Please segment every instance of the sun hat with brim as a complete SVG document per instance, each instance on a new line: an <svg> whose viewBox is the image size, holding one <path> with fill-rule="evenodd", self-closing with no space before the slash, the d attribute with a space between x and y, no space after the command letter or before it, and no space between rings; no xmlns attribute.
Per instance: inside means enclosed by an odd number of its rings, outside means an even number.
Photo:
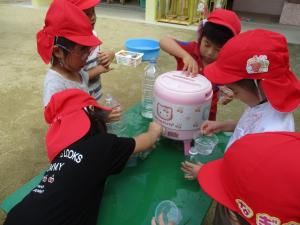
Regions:
<svg viewBox="0 0 300 225"><path fill-rule="evenodd" d="M236 13L233 12L233 11L222 9L216 9L210 13L207 19L207 21L212 23L224 26L231 30L235 36L236 35L239 34L241 30L241 25L240 20Z"/></svg>
<svg viewBox="0 0 300 225"><path fill-rule="evenodd" d="M268 100L275 109L282 112L290 112L297 108L300 103L300 83L297 79L294 73L290 70L288 49L285 37L278 33L262 29L258 29L239 34L228 41L221 50L216 61L204 68L204 75L213 83L221 85L228 84L244 79L257 79L261 80L261 84L264 92Z"/></svg>
<svg viewBox="0 0 300 225"><path fill-rule="evenodd" d="M71 2L82 10L88 9L94 7L102 2L100 1L102 0L67 0Z"/></svg>
<svg viewBox="0 0 300 225"><path fill-rule="evenodd" d="M52 96L47 106L45 107L44 114L45 121L49 124L49 127L46 136L46 144L48 157L51 162L62 150L83 137L90 129L90 120L87 115L84 111L84 108L88 106L93 106L106 111L111 111L111 108L106 107L99 105L95 99L87 93L79 89L68 89L57 93Z"/></svg>
<svg viewBox="0 0 300 225"><path fill-rule="evenodd" d="M298 200L300 199L300 172L299 168L300 146L300 133L292 132L266 132L264 133L250 134L243 137L232 144L224 155L224 158L203 165L198 174L197 178L200 185L205 192L215 200L229 209L239 214L251 224L255 224L259 225L266 224L286 224L293 225L300 224L300 204ZM264 223L261 221L273 221L273 223Z"/></svg>
<svg viewBox="0 0 300 225"><path fill-rule="evenodd" d="M86 46L91 46L91 47L100 45L102 42L97 37L93 35L91 22L81 9L76 6L70 2L66 0L54 0L50 6L47 12L45 20L45 24L43 28L37 34L37 49L39 54L45 63L48 64L51 60L55 37L64 37L74 42L79 45Z"/></svg>

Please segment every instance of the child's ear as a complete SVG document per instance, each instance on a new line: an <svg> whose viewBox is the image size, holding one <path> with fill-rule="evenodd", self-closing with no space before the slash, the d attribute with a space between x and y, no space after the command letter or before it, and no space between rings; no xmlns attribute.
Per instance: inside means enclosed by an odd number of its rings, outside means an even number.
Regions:
<svg viewBox="0 0 300 225"><path fill-rule="evenodd" d="M63 53L62 49L55 45L54 44L52 53L56 58L61 59L63 58Z"/></svg>

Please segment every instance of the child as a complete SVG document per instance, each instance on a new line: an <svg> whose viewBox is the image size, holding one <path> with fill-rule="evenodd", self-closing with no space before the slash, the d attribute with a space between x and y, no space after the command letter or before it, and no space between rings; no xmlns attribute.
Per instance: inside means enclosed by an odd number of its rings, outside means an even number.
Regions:
<svg viewBox="0 0 300 225"><path fill-rule="evenodd" d="M248 107L238 122L228 121L223 122L215 121L205 121L201 127L201 132L205 135L210 135L217 132L224 131L234 131L228 143L227 148L234 142L243 136L250 133L257 133L271 131L295 131L292 111L296 109L300 103L300 83L290 69L287 43L285 37L277 33L266 30L258 29L239 34L224 45L218 57L217 61L206 67L204 72L207 77L215 83L225 85L232 90L236 98L245 103ZM185 162L182 169L194 177L196 177L201 166Z"/></svg>
<svg viewBox="0 0 300 225"><path fill-rule="evenodd" d="M101 74L107 72L111 69L109 67L114 58L115 53L112 51L100 51L100 46L97 46L88 58L86 64L83 69L88 73L89 77L89 93L97 100L101 99L102 94L101 87L102 89L101 82ZM95 6L101 2L101 0L68 0L81 9L89 18L93 29L96 22ZM97 36L96 30L93 30L93 35Z"/></svg>
<svg viewBox="0 0 300 225"><path fill-rule="evenodd" d="M45 25L43 29L37 33L37 45L39 54L47 65L51 60L51 66L46 75L44 83L44 95L43 99L45 107L47 105L50 99L53 94L68 88L78 88L87 92L88 92L88 83L89 79L88 75L85 71L81 70L84 66L88 57L95 47L102 43L98 38L93 35L91 23L86 15L77 7L71 3L65 0L54 0L48 10L45 20Z"/></svg>
<svg viewBox="0 0 300 225"><path fill-rule="evenodd" d="M213 224L216 225L283 225L300 225L300 205L299 201L300 179L299 161L300 153L300 134L291 132L267 132L247 135L236 141L230 146L223 159L215 160L204 165L200 170L197 178L202 189L210 196L222 205L224 209L222 214L217 208Z"/></svg>
<svg viewBox="0 0 300 225"><path fill-rule="evenodd" d="M52 97L44 112L45 119L49 126L46 136L46 145L51 164L38 185L19 203L9 212L4 225L11 225L23 224L30 225L96 225L97 217L105 183L108 176L121 172L131 154L140 152L153 146L160 135L162 130L161 126L152 121L149 126L148 131L133 138L121 138L106 132L105 117L106 111L111 109L100 106L92 96L82 90L76 89L68 89L55 94Z"/></svg>
<svg viewBox="0 0 300 225"><path fill-rule="evenodd" d="M208 17L207 21L204 25L200 24L198 32L198 40L190 42L182 42L175 40L172 38L165 38L160 41L160 45L162 49L176 58L177 64L177 70L183 70L194 75L199 74L203 74L203 69L209 64L215 61L220 50L227 41L234 36L240 33L241 27L240 21L237 15L232 11L221 9L216 9ZM209 118L211 120L215 120L216 118L218 95L218 88L214 86L214 91ZM229 100L224 98L224 105L231 100L231 96L228 96ZM224 93L226 97L228 93Z"/></svg>

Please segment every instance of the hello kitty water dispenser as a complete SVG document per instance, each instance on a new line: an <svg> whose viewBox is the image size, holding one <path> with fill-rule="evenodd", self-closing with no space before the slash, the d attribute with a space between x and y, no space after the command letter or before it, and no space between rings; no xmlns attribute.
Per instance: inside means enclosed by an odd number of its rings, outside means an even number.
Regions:
<svg viewBox="0 0 300 225"><path fill-rule="evenodd" d="M186 155L190 148L191 139L199 135L201 123L208 119L213 91L211 83L204 76L200 75L194 78L185 76L182 71L172 71L160 75L156 80L154 85L153 114L154 120L160 124L165 128L164 136L171 139L184 141L184 151Z"/></svg>

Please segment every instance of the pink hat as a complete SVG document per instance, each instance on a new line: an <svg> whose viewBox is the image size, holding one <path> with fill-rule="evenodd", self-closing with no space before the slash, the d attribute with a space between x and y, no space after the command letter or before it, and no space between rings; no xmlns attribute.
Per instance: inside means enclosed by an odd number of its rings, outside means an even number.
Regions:
<svg viewBox="0 0 300 225"><path fill-rule="evenodd" d="M71 2L82 10L88 9L92 7L94 7L99 4L100 4L101 0L67 0Z"/></svg>
<svg viewBox="0 0 300 225"><path fill-rule="evenodd" d="M207 21L212 23L224 26L231 30L235 36L236 35L239 34L241 30L241 25L240 20L237 15L233 11L222 9L216 9L210 13L207 19Z"/></svg>
<svg viewBox="0 0 300 225"><path fill-rule="evenodd" d="M271 104L276 110L283 112L290 112L297 108L300 103L300 83L297 79L294 73L290 70L288 49L285 37L278 33L266 30L258 29L245 32L238 35L229 40L223 47L220 52L216 61L205 67L204 72L205 75L211 82L222 85L232 83L244 79L260 79L264 93Z"/></svg>
<svg viewBox="0 0 300 225"><path fill-rule="evenodd" d="M44 115L45 119L49 126L46 136L46 144L48 157L51 162L63 149L67 147L81 138L89 131L90 127L90 120L82 108L89 106L94 106L103 110L111 111L111 108L104 107L99 105L95 99L87 93L79 89L67 89L57 93L52 96L50 101L46 107L45 106Z"/></svg>
<svg viewBox="0 0 300 225"><path fill-rule="evenodd" d="M45 25L42 30L37 33L37 46L38 52L45 63L47 64L50 62L52 55L52 51L55 37L59 36L64 37L80 45L85 46L97 46L102 43L97 37L93 35L91 23L87 16L81 11L78 7L66 0L54 0L50 6L47 12L45 20Z"/></svg>
<svg viewBox="0 0 300 225"><path fill-rule="evenodd" d="M300 170L299 166L300 150L300 133L286 132L267 132L265 133L250 134L245 136L233 143L225 154L223 159L215 160L204 165L200 170L198 176L199 183L205 192L217 201L226 207L238 213L252 225L300 225L300 191Z"/></svg>

